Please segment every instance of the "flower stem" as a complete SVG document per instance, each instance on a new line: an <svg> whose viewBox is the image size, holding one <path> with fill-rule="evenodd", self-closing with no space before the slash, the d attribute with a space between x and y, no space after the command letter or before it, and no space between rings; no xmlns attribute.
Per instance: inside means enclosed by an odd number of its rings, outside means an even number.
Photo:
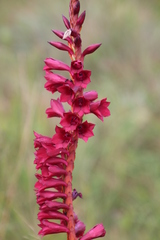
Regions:
<svg viewBox="0 0 160 240"><path fill-rule="evenodd" d="M65 203L69 206L69 210L67 211L68 223L67 227L69 230L69 232L67 236L67 240L76 240L75 228L74 217L73 205L72 194L72 172L74 168L75 154L75 150L77 145L75 141L75 144L72 144L69 148L69 153L70 153L68 157L67 158L67 162L68 164L66 168L67 174L65 177L64 181L67 183L67 187L65 189L65 194L67 194L67 199L66 197Z"/></svg>

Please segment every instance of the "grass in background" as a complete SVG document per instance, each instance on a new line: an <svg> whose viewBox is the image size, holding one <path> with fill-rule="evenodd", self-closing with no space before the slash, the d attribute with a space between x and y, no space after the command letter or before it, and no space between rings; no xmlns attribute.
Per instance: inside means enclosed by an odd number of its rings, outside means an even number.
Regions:
<svg viewBox="0 0 160 240"><path fill-rule="evenodd" d="M102 42L102 46L92 57L88 56L85 61L85 69L92 69L92 82L88 89L96 89L99 93L99 98L107 96L110 102L111 117L102 124L93 116L89 117L96 122L95 137L86 144L81 140L79 144L75 166L73 186L83 193L84 200L79 199L75 200L75 209L86 223L88 229L98 222L103 222L107 231L106 240L130 240L134 239L141 240L156 240L160 238L160 231L159 227L160 217L159 201L160 197L160 122L160 59L159 55L160 49L160 18L159 1L148 1L106 0L94 1L81 1L81 11L86 8L87 12L86 20L82 31L83 41L83 49L91 43ZM37 215L38 211L34 191L35 175L33 140L33 130L43 134L51 136L54 131L56 120L46 119L45 110L48 106L52 95L43 89L44 82L43 61L46 57L53 57L69 63L68 55L48 46L47 41L58 39L49 30L54 29L65 30L61 18L61 14L68 16L67 10L69 2L60 1L34 1L2 0L0 11L0 128L0 239L7 240L38 239ZM57 239L57 235L44 237L46 240ZM62 236L60 240L66 238L62 233Z"/></svg>

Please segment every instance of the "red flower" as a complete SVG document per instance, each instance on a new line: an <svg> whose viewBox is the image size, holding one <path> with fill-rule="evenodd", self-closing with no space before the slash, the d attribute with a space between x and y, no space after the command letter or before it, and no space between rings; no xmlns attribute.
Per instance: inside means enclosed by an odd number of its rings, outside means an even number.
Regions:
<svg viewBox="0 0 160 240"><path fill-rule="evenodd" d="M78 114L80 117L84 115L85 114L89 113L90 111L90 102L82 96L83 97L80 97L76 98L73 102L73 109L74 113L78 113Z"/></svg>
<svg viewBox="0 0 160 240"><path fill-rule="evenodd" d="M73 74L82 70L83 66L82 62L78 60L74 60L76 61L72 61L71 64L71 74Z"/></svg>
<svg viewBox="0 0 160 240"><path fill-rule="evenodd" d="M88 138L94 136L93 131L92 131L95 125L96 124L89 123L86 121L84 122L83 123L78 125L77 127L78 137L82 139L86 142L88 141Z"/></svg>
<svg viewBox="0 0 160 240"><path fill-rule="evenodd" d="M82 240L91 240L96 238L103 237L105 236L106 232L103 225L101 224L99 224L95 226L89 231L81 238L79 239Z"/></svg>
<svg viewBox="0 0 160 240"><path fill-rule="evenodd" d="M89 92L84 92L84 98L90 101L93 101L98 98L98 93L95 91L87 91Z"/></svg>
<svg viewBox="0 0 160 240"><path fill-rule="evenodd" d="M60 123L63 127L65 130L66 131L71 131L75 130L77 126L80 121L79 117L74 113L68 112L69 113L64 113L64 117L61 119Z"/></svg>
<svg viewBox="0 0 160 240"><path fill-rule="evenodd" d="M47 220L42 220L42 221L39 225L42 229L40 230L38 234L43 236L48 234L52 234L66 232L66 233L69 232L68 228L65 226L64 225L51 222L50 222Z"/></svg>
<svg viewBox="0 0 160 240"><path fill-rule="evenodd" d="M42 134L39 134L34 131L34 134L36 138L35 137L34 144L35 149L36 148L40 148L42 145L43 144L51 144L52 142L50 137L41 135Z"/></svg>
<svg viewBox="0 0 160 240"><path fill-rule="evenodd" d="M68 210L69 208L69 206L67 204L55 201L51 201L47 200L42 204L40 206L40 210L48 211L53 210L65 209Z"/></svg>
<svg viewBox="0 0 160 240"><path fill-rule="evenodd" d="M66 84L58 88L58 92L62 93L61 94L60 97L60 101L63 102L67 102L71 105L72 104L72 100L74 99L75 94L72 88L71 89L71 84L69 83L70 84Z"/></svg>
<svg viewBox="0 0 160 240"><path fill-rule="evenodd" d="M79 237L83 236L84 232L85 232L85 228L86 228L85 224L79 220L75 225L75 229L76 237L78 237L79 239Z"/></svg>
<svg viewBox="0 0 160 240"><path fill-rule="evenodd" d="M79 86L83 88L86 88L88 84L89 84L91 80L90 81L91 71L85 70L81 70L83 71L79 71L79 72L74 74L73 76L75 83L76 86Z"/></svg>
<svg viewBox="0 0 160 240"><path fill-rule="evenodd" d="M49 42L51 45L59 49L64 51L68 51L68 52L71 56L73 54L73 50L71 48L64 44L60 42Z"/></svg>
<svg viewBox="0 0 160 240"><path fill-rule="evenodd" d="M53 117L63 117L64 109L62 104L59 99L59 97L57 100L51 99L50 103L51 107L52 108L47 108L46 113L48 116L48 118Z"/></svg>
<svg viewBox="0 0 160 240"><path fill-rule="evenodd" d="M64 63L58 60L51 58L46 58L45 61L44 61L46 65L44 66L43 70L59 70L70 71L70 67Z"/></svg>
<svg viewBox="0 0 160 240"><path fill-rule="evenodd" d="M45 76L44 76L47 81L44 86L47 90L52 92L53 93L57 91L57 88L61 86L65 83L66 79L65 77L61 76L62 75L55 74L49 71L46 71L46 72Z"/></svg>
<svg viewBox="0 0 160 240"><path fill-rule="evenodd" d="M109 111L108 107L110 103L110 102L105 101L108 99L106 98L105 98L101 100L96 102L92 102L90 105L90 112L91 112L97 116L97 117L103 121L103 117L107 117L110 116L110 109Z"/></svg>
<svg viewBox="0 0 160 240"><path fill-rule="evenodd" d="M35 185L35 189L37 198L37 202L40 206L40 211L38 214L38 218L40 222L39 226L42 228L38 234L43 236L51 233L68 232L69 230L67 227L68 217L64 214L57 210L69 209L67 205L61 202L55 201L55 199L61 198L62 200L66 199L67 195L61 190L68 185L63 180L67 173L67 171L63 168L67 166L67 161L62 157L64 149L55 149L51 138L35 133L35 138L34 142L36 150L35 155L35 159L34 163L36 164L36 168L41 170L41 174L37 173L36 175L37 181ZM60 224L49 222L48 219L54 220L56 219L60 221Z"/></svg>
<svg viewBox="0 0 160 240"><path fill-rule="evenodd" d="M56 127L55 129L56 133L52 138L52 142L55 144L56 148L66 148L71 141L71 136L72 136L68 131L67 133L64 129L57 126Z"/></svg>

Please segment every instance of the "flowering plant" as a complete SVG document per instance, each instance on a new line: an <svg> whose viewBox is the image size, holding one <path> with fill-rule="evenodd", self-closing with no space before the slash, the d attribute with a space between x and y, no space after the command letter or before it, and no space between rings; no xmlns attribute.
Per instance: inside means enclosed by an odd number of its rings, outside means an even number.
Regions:
<svg viewBox="0 0 160 240"><path fill-rule="evenodd" d="M77 192L76 189L72 189L72 172L74 168L74 164L78 139L80 138L87 142L89 138L93 136L93 131L95 124L83 120L83 116L87 114L94 113L101 121L105 117L109 116L110 112L108 108L109 104L106 98L97 101L98 95L97 91L84 91L91 80L91 70L84 70L84 57L88 54L92 53L102 44L94 44L89 46L82 53L81 48L81 38L80 33L85 17L85 10L79 17L80 5L80 0L70 0L69 11L70 21L63 15L63 21L67 29L65 32L54 30L53 31L58 37L66 41L69 45L59 42L48 42L53 46L63 51L67 51L71 59L71 64L70 66L58 60L51 58L46 58L44 67L46 83L45 88L52 93L59 92L61 96L57 99L51 99L50 106L46 111L48 118L55 117L60 117L60 126L55 126L55 134L51 137L44 136L35 132L34 146L36 150L34 163L36 164L36 169L41 171L36 174L37 181L35 185L35 189L39 208L38 218L40 222L40 228L39 235L43 235L66 232L68 240L89 240L104 236L106 232L102 224L98 224L85 234L85 224L79 220L73 209L73 200L78 197L82 198L82 194ZM70 74L68 79L62 75L57 74L54 70L66 71ZM65 111L62 102L68 103L70 107L70 111Z"/></svg>

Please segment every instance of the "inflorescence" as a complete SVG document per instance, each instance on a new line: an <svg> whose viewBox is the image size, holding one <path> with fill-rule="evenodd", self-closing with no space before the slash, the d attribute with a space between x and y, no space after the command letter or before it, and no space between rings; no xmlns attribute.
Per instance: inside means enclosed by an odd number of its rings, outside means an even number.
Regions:
<svg viewBox="0 0 160 240"><path fill-rule="evenodd" d="M92 44L83 51L81 49L81 39L80 32L86 15L85 10L79 17L80 5L80 0L70 0L69 15L70 21L63 15L63 22L67 29L65 32L54 30L53 31L59 38L67 42L69 45L59 42L48 42L53 46L63 51L67 51L71 59L71 65L69 66L63 62L52 58L46 58L44 67L46 83L45 88L53 94L58 91L60 95L58 99L51 99L49 108L46 109L47 118L56 117L60 118L60 126L55 126L55 134L51 137L43 136L35 132L34 146L36 150L34 163L36 164L36 168L41 173L36 173L37 181L35 185L35 189L39 208L38 218L40 222L40 228L39 235L43 235L66 232L68 240L89 240L104 236L106 232L102 224L98 224L85 234L85 224L79 220L73 209L73 201L78 197L82 198L82 194L77 192L76 189L72 189L72 172L74 168L74 164L78 139L80 138L87 142L89 138L93 136L93 131L95 124L83 120L83 116L91 113L96 115L102 122L104 117L108 117L110 114L108 107L110 103L105 98L101 100L97 100L99 94L95 91L85 91L86 87L91 81L91 70L84 70L84 57L88 54L92 53L99 48L101 44ZM69 79L61 75L57 74L56 70L68 72ZM70 107L70 111L65 111L62 103L67 103Z"/></svg>

